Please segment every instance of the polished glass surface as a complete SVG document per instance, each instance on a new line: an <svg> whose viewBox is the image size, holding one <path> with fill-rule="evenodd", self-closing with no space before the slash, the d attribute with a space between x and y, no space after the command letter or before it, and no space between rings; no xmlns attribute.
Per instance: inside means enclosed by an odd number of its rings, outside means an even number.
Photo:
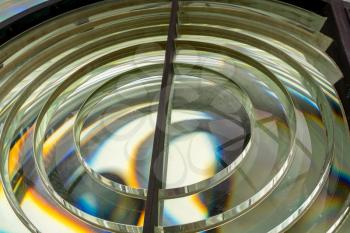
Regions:
<svg viewBox="0 0 350 233"><path fill-rule="evenodd" d="M162 187L158 190L159 222L153 231L158 233L185 232L232 233L285 232L298 233L347 232L350 195L350 137L343 109L333 85L342 75L338 67L324 52L332 41L319 31L326 19L315 14L277 1L247 0L241 1L207 0L203 1L179 1L174 77L166 122ZM104 1L63 15L28 31L0 47L0 129L1 171L0 202L0 232L18 233L27 232L63 233L74 232L125 232L142 233L144 224L146 200L151 198L149 187L159 105L171 5L169 1L152 0L148 1Z"/></svg>

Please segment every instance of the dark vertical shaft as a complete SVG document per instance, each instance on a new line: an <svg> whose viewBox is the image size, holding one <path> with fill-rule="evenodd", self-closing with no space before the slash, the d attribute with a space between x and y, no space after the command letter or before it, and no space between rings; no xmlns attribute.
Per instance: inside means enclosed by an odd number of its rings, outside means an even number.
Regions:
<svg viewBox="0 0 350 233"><path fill-rule="evenodd" d="M177 35L177 15L179 7L177 0L172 0L171 14L170 19L168 35L166 49L164 66L159 102L157 119L154 139L152 155L147 197L145 211L145 215L143 233L154 233L154 227L158 225L159 213L159 189L161 189L163 185L164 174L164 164L166 153L166 135L167 121L169 112L169 105L172 92L172 87L174 76L174 70L173 61L176 53L175 42Z"/></svg>

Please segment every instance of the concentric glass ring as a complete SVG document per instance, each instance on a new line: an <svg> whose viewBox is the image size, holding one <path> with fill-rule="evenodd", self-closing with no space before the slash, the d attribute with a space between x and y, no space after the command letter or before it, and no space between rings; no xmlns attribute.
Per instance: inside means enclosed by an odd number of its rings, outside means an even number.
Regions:
<svg viewBox="0 0 350 233"><path fill-rule="evenodd" d="M172 62L173 76L164 132L159 133L159 121L162 117L163 92L172 18L174 7L169 0L104 1L64 14L26 32L0 47L0 71L1 167L0 209L4 209L4 223L0 223L0 231L13 232L145 232L144 226L149 223L149 203L156 203L154 232L240 232L336 232L348 216L350 178L349 141L349 132L340 100L333 86L342 76L337 66L325 53L332 40L319 32L325 19L315 14L280 2L255 0L233 1L210 0L202 1L179 1L175 54ZM162 172L152 171L153 157L159 137L164 137ZM155 177L160 186L159 190L152 185ZM153 172L163 176L152 177Z"/></svg>

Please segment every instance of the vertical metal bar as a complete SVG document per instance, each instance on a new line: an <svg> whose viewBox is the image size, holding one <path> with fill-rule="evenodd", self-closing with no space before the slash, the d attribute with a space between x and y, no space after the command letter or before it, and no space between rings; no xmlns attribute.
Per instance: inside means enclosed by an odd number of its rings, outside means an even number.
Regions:
<svg viewBox="0 0 350 233"><path fill-rule="evenodd" d="M145 209L145 213L143 233L154 233L155 226L158 226L159 212L159 189L161 189L163 185L164 173L164 163L167 149L166 144L167 123L169 116L170 109L169 109L172 92L172 88L174 76L174 70L173 61L176 53L175 42L177 35L177 28L178 18L177 16L179 5L177 0L172 0L171 13L168 33L163 74L160 94L157 119L154 139L151 163L147 197Z"/></svg>

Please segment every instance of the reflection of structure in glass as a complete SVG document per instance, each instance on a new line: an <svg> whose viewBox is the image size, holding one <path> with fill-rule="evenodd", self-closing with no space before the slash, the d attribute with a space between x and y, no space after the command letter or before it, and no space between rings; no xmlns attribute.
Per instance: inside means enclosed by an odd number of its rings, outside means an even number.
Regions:
<svg viewBox="0 0 350 233"><path fill-rule="evenodd" d="M1 134L1 176L3 187L0 192L1 223L0 230L8 232L25 232L29 230L44 232L141 232L149 219L147 203L154 202L157 210L153 232L232 232L232 228L239 232L334 232L347 216L348 209L350 162L346 155L349 145L349 135L339 99L332 85L341 77L340 71L323 52L329 44L329 39L318 32L324 19L312 13L276 2L254 0L233 2L221 1L180 1L178 19L173 81L166 97L169 102L163 132L159 133L158 125L164 98L164 58L169 50L168 30L171 6L168 2L154 0L143 3L103 2L58 18L28 32L0 49L4 66L0 71L2 79L0 88L2 129ZM164 154L163 170L155 172L162 175L159 188L151 185L154 145L165 150L157 152ZM154 142L163 136L164 144L160 147ZM85 23L75 24L83 18Z"/></svg>

